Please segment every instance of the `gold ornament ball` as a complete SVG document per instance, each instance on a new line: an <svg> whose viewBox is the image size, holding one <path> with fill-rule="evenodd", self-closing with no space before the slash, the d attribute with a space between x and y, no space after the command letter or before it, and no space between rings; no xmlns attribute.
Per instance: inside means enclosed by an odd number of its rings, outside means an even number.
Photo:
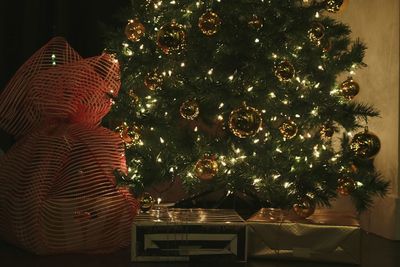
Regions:
<svg viewBox="0 0 400 267"><path fill-rule="evenodd" d="M152 91L159 89L160 89L163 81L163 76L155 71L151 71L153 72L148 73L145 78L144 80L144 84L146 87L147 88Z"/></svg>
<svg viewBox="0 0 400 267"><path fill-rule="evenodd" d="M287 120L283 122L279 128L280 131L283 137L287 139L291 139L295 137L298 131L298 129L297 125L294 121L290 120Z"/></svg>
<svg viewBox="0 0 400 267"><path fill-rule="evenodd" d="M232 111L229 117L229 128L232 133L236 136L240 138L245 138L253 136L261 129L262 122L262 118L260 112L256 109L252 107L244 106L239 108Z"/></svg>
<svg viewBox="0 0 400 267"><path fill-rule="evenodd" d="M180 107L180 113L183 118L190 120L194 120L199 114L199 106L197 102L193 100L186 100L185 103L184 101Z"/></svg>
<svg viewBox="0 0 400 267"><path fill-rule="evenodd" d="M143 24L137 19L132 19L134 20L129 20L125 28L125 34L128 40L135 42L137 42L144 36L145 32L145 28Z"/></svg>
<svg viewBox="0 0 400 267"><path fill-rule="evenodd" d="M275 74L277 78L281 81L288 81L294 77L295 71L293 66L290 62L285 60L285 61L280 62L275 68Z"/></svg>
<svg viewBox="0 0 400 267"><path fill-rule="evenodd" d="M313 42L315 42L319 44L322 38L324 37L325 33L325 28L323 24L319 22L313 22L309 31L308 32L309 39Z"/></svg>
<svg viewBox="0 0 400 267"><path fill-rule="evenodd" d="M350 77L343 82L342 82L340 86L340 90L343 96L349 100L351 100L359 93L360 87L358 83L354 81L352 77Z"/></svg>
<svg viewBox="0 0 400 267"><path fill-rule="evenodd" d="M326 0L326 6L325 8L328 12L335 13L341 12L345 10L349 2L349 0Z"/></svg>
<svg viewBox="0 0 400 267"><path fill-rule="evenodd" d="M311 199L307 197L302 199L299 202L294 204L293 206L293 210L298 216L302 218L306 218L312 215L315 211L316 206L315 202Z"/></svg>
<svg viewBox="0 0 400 267"><path fill-rule="evenodd" d="M353 192L355 188L355 184L354 180L349 177L345 177L338 179L338 184L337 191L340 195L345 196L347 196L351 194L351 192Z"/></svg>
<svg viewBox="0 0 400 267"><path fill-rule="evenodd" d="M152 209L152 208L154 204L154 200L150 193L146 192L144 192L140 198L139 202L140 204L140 208L142 212L146 212Z"/></svg>
<svg viewBox="0 0 400 267"><path fill-rule="evenodd" d="M218 162L214 159L209 157L205 157L197 161L194 172L195 172L196 177L200 178L199 179L207 181L213 179L218 172Z"/></svg>
<svg viewBox="0 0 400 267"><path fill-rule="evenodd" d="M198 22L198 26L200 30L204 35L209 36L214 35L218 30L221 24L221 20L217 14L211 11L207 11L201 15Z"/></svg>
<svg viewBox="0 0 400 267"><path fill-rule="evenodd" d="M126 123L124 121L124 123L117 127L116 130L119 134L121 138L125 144L128 148L135 144L140 138L140 128L134 125L130 126Z"/></svg>
<svg viewBox="0 0 400 267"><path fill-rule="evenodd" d="M380 150L381 144L379 138L374 134L370 132L366 131L358 133L353 137L353 138L350 144L350 148L356 156L361 158L368 159L372 158L377 155Z"/></svg>
<svg viewBox="0 0 400 267"><path fill-rule="evenodd" d="M263 26L263 22L262 18L258 17L257 15L253 15L251 19L249 20L248 25L253 28L257 30L261 29Z"/></svg>
<svg viewBox="0 0 400 267"><path fill-rule="evenodd" d="M157 44L165 54L179 53L183 50L186 45L186 33L182 25L175 22L170 23L166 24L161 27L157 34Z"/></svg>

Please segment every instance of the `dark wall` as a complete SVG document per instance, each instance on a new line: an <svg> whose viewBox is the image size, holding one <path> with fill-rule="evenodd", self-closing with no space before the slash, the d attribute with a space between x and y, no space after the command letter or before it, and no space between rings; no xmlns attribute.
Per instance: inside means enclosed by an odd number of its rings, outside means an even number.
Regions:
<svg viewBox="0 0 400 267"><path fill-rule="evenodd" d="M65 37L74 49L84 57L93 56L102 52L103 48L103 33L99 24L103 23L111 25L115 24L115 15L121 8L129 6L130 0L5 0L0 2L0 91L2 90L15 72L34 52L54 36L61 36ZM0 148L7 148L12 143L12 139L0 130Z"/></svg>

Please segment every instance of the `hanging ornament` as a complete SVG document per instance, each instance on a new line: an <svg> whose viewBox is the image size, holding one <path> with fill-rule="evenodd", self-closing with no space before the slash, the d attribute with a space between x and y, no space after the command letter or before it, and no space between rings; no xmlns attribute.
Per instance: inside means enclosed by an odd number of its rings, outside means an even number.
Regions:
<svg viewBox="0 0 400 267"><path fill-rule="evenodd" d="M374 134L370 132L367 129L364 131L356 134L353 138L350 144L350 148L354 154L358 157L362 158L367 159L373 158L380 150L381 144L379 138Z"/></svg>
<svg viewBox="0 0 400 267"><path fill-rule="evenodd" d="M213 35L217 33L218 29L221 24L221 20L217 14L209 10L210 11L207 11L201 15L198 22L198 26L203 34L209 36Z"/></svg>
<svg viewBox="0 0 400 267"><path fill-rule="evenodd" d="M198 103L194 100L186 100L185 103L184 101L180 107L180 113L183 118L190 120L194 120L199 114L199 107Z"/></svg>
<svg viewBox="0 0 400 267"><path fill-rule="evenodd" d="M154 204L154 200L150 193L146 192L144 192L140 198L139 200L140 208L142 212L147 212L152 209L152 208Z"/></svg>
<svg viewBox="0 0 400 267"><path fill-rule="evenodd" d="M128 22L125 28L125 30L124 32L128 40L135 42L138 42L145 33L145 28L143 24L138 21L140 20L136 19L132 19L134 20L128 20Z"/></svg>
<svg viewBox="0 0 400 267"><path fill-rule="evenodd" d="M197 177L202 180L208 181L214 178L218 171L218 163L215 159L214 157L209 157L207 156L197 161L194 171L196 176Z"/></svg>
<svg viewBox="0 0 400 267"><path fill-rule="evenodd" d="M308 35L310 40L315 43L320 44L322 38L324 37L325 33L325 29L324 25L319 22L313 22L309 31L308 30Z"/></svg>
<svg viewBox="0 0 400 267"><path fill-rule="evenodd" d="M287 139L291 139L297 135L298 129L297 125L294 121L290 120L287 120L283 122L279 128L280 131L283 137Z"/></svg>
<svg viewBox="0 0 400 267"><path fill-rule="evenodd" d="M340 90L343 96L349 100L352 100L359 92L360 88L358 83L354 81L352 77L349 77L348 79L343 82L342 83L340 86Z"/></svg>
<svg viewBox="0 0 400 267"><path fill-rule="evenodd" d="M116 128L116 129L127 148L128 148L135 144L140 138L140 129L138 126L132 125L134 126L130 126L125 122Z"/></svg>
<svg viewBox="0 0 400 267"><path fill-rule="evenodd" d="M263 22L262 18L261 18L258 16L254 14L250 20L249 19L248 25L253 28L257 30L261 29L263 26Z"/></svg>
<svg viewBox="0 0 400 267"><path fill-rule="evenodd" d="M174 52L179 54L184 48L186 44L186 33L183 26L173 21L173 22L163 25L160 29L157 34L157 44L165 54L169 54Z"/></svg>
<svg viewBox="0 0 400 267"><path fill-rule="evenodd" d="M345 177L338 179L338 184L337 191L340 195L345 196L347 196L351 194L354 190L356 185L353 179L349 177Z"/></svg>
<svg viewBox="0 0 400 267"><path fill-rule="evenodd" d="M306 218L310 216L314 213L316 206L315 202L310 198L308 197L302 198L299 202L293 205L293 210L298 216L302 218Z"/></svg>
<svg viewBox="0 0 400 267"><path fill-rule="evenodd" d="M329 12L334 13L343 12L346 8L349 3L349 0L326 0L326 5L325 9Z"/></svg>
<svg viewBox="0 0 400 267"><path fill-rule="evenodd" d="M144 84L146 87L147 88L152 91L159 89L161 89L161 87L163 80L163 76L155 71L151 71L153 72L148 73L145 78L144 80Z"/></svg>
<svg viewBox="0 0 400 267"><path fill-rule="evenodd" d="M281 81L287 81L293 78L295 73L294 67L293 66L290 62L285 60L285 61L280 62L275 68L275 74L277 78Z"/></svg>
<svg viewBox="0 0 400 267"><path fill-rule="evenodd" d="M240 138L245 138L253 136L261 129L262 122L262 118L260 112L254 108L245 105L241 107L234 110L230 113L229 120L229 128L234 135Z"/></svg>
<svg viewBox="0 0 400 267"><path fill-rule="evenodd" d="M325 124L321 127L320 132L321 137L326 138L331 138L333 135L335 131L333 125L331 123L327 123Z"/></svg>

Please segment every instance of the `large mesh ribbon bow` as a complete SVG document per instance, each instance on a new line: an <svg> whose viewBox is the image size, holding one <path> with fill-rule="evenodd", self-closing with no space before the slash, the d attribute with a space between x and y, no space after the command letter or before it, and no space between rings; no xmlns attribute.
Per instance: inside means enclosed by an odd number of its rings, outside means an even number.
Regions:
<svg viewBox="0 0 400 267"><path fill-rule="evenodd" d="M0 157L0 234L2 238L19 246L38 254L44 254L74 252L108 252L130 243L130 225L138 207L137 202L127 191L117 188L113 173L116 168L126 172L124 150L120 137L115 133L98 125L111 106L111 97L117 95L120 85L118 63L110 56L105 54L83 60L62 38L54 38L31 57L18 71L0 95L0 128L13 135L17 142L6 154Z"/></svg>

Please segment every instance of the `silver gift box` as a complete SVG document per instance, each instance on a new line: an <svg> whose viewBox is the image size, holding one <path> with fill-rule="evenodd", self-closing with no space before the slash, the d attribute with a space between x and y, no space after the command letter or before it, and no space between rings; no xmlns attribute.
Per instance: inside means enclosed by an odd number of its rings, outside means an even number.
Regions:
<svg viewBox="0 0 400 267"><path fill-rule="evenodd" d="M272 209L262 209L247 220L248 226L248 258L255 258L288 259L327 262L335 262L359 264L361 259L361 252L360 248L361 238L361 233L358 220L353 216L348 214L326 210L316 210L314 214L307 219L301 219L291 215Z"/></svg>
<svg viewBox="0 0 400 267"><path fill-rule="evenodd" d="M245 221L233 210L211 209L154 209L146 213L139 214L135 219L132 226L132 234L131 261L189 261L191 257L199 257L206 256L212 260L212 256L220 258L225 257L230 260L236 261L245 262L247 258L247 230Z"/></svg>

